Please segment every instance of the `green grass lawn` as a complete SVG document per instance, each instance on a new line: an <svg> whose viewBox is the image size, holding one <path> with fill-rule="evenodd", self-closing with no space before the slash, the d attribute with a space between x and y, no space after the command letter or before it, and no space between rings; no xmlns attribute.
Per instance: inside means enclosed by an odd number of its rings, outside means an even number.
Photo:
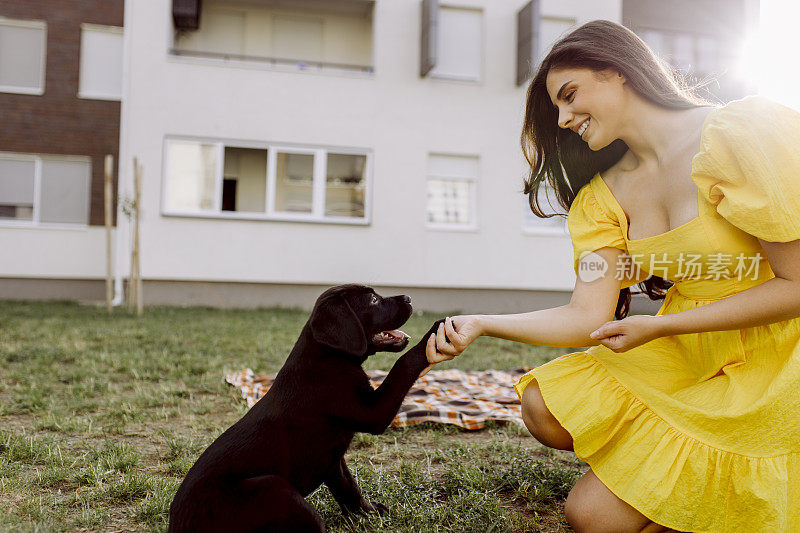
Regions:
<svg viewBox="0 0 800 533"><path fill-rule="evenodd" d="M108 317L104 308L66 303L29 303L1 301L0 306L0 531L166 530L168 506L182 478L205 447L247 411L238 391L222 381L224 374L250 367L258 374L278 372L308 316L306 312L286 309L224 310L201 308L147 308L144 317L137 319L120 310ZM425 424L406 429L390 429L380 437L358 433L346 457L367 498L390 506L390 515L344 519L324 486L309 497L331 531L360 531L411 532L568 531L561 512L564 498L584 467L571 453L555 452L538 445L523 427L495 424L480 432L467 432L451 426ZM533 347L496 339L481 338L456 360L439 365L436 369L503 370L536 365L573 349ZM414 315L403 330L417 340L439 315ZM365 366L372 369L390 369L397 354L376 354Z"/></svg>

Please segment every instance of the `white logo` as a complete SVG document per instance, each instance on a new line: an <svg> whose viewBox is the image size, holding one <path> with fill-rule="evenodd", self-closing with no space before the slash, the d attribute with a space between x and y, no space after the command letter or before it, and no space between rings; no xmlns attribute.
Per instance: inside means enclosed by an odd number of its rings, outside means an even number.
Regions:
<svg viewBox="0 0 800 533"><path fill-rule="evenodd" d="M585 282L590 282L600 278L605 274L609 267L607 261L601 256L594 252L585 252L580 255L578 271L578 277Z"/></svg>

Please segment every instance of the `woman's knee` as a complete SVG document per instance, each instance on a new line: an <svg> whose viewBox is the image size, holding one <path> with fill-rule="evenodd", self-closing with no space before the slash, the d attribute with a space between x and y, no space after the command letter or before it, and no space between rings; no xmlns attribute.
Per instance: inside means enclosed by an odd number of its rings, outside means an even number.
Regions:
<svg viewBox="0 0 800 533"><path fill-rule="evenodd" d="M554 417L545 404L536 381L531 381L525 389L521 399L522 419L528 429L535 438L544 445L554 448L568 450L572 450L572 438Z"/></svg>
<svg viewBox="0 0 800 533"><path fill-rule="evenodd" d="M565 502L564 511L567 522L576 533L582 533L606 531L609 512L613 506L607 501L600 485L593 473L590 471L581 477L570 492ZM615 525L621 529L621 524Z"/></svg>
<svg viewBox="0 0 800 533"><path fill-rule="evenodd" d="M571 492L567 498L564 505L564 514L567 522L572 530L573 530L577 533L583 533L589 530L589 523L591 519L590 512L584 507L582 502Z"/></svg>
<svg viewBox="0 0 800 533"><path fill-rule="evenodd" d="M617 497L590 470L580 478L571 491L566 501L564 510L567 521L573 530L577 533L657 533L673 531L662 526L655 524L627 503Z"/></svg>

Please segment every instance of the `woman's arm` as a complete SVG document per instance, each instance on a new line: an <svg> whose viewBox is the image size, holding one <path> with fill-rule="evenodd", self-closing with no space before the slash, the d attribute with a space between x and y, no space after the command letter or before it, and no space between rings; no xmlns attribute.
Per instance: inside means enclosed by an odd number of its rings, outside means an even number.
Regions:
<svg viewBox="0 0 800 533"><path fill-rule="evenodd" d="M616 248L604 247L581 259L580 265L606 263L605 275L596 278L592 276L589 281L578 275L570 302L562 306L518 314L496 315L470 315L448 318L437 336L435 348L439 353L457 357L477 336L486 335L535 345L554 346L593 346L601 343L589 337L589 333L613 317L621 285L620 280L610 274L614 270L608 265L617 265L622 251Z"/></svg>
<svg viewBox="0 0 800 533"><path fill-rule="evenodd" d="M496 315L465 315L453 317L447 317L444 324L440 326L434 343L428 346L428 358L447 356L447 360L461 354L478 336L490 336L529 344L551 346L593 346L601 343L590 338L588 333L606 320L595 312L590 312L576 305L567 305L520 314Z"/></svg>
<svg viewBox="0 0 800 533"><path fill-rule="evenodd" d="M800 240L783 243L775 243L759 240L776 277L760 284L725 298L700 307L672 314L658 316L662 336L708 331L735 329L763 325L800 316Z"/></svg>
<svg viewBox="0 0 800 533"><path fill-rule="evenodd" d="M562 306L518 314L498 315L476 315L477 325L479 334L530 344L556 347L591 346L600 344L589 337L589 333L599 324L603 323L603 318L596 313L590 313L578 306L568 304ZM460 330L459 325L455 324L456 330Z"/></svg>
<svg viewBox="0 0 800 533"><path fill-rule="evenodd" d="M658 337L699 332L737 329L762 325L793 318L800 317L800 240L783 243L759 240L776 277L753 287L714 302L689 310L656 316L632 316L619 321L607 322L591 335L602 344L617 352L625 351Z"/></svg>

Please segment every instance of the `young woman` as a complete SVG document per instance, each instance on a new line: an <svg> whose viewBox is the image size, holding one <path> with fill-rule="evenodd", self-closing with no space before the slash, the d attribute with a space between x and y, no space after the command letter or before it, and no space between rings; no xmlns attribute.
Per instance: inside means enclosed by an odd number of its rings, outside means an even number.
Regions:
<svg viewBox="0 0 800 533"><path fill-rule="evenodd" d="M480 334L547 346L590 346L589 350L562 356L524 375L515 387L521 399L523 420L533 435L546 446L573 451L592 468L577 483L566 500L565 517L577 532L703 531L708 532L800 531L800 241L800 113L761 97L748 97L717 107L693 95L632 31L609 21L594 21L580 27L554 45L529 86L522 142L531 170L526 186L534 213L542 217L535 195L544 181L554 188L568 215L577 279L570 303L561 307L514 315L473 315L452 317L428 343L429 360L456 357ZM665 299L656 316L627 316L631 286L638 283L652 299Z"/></svg>

